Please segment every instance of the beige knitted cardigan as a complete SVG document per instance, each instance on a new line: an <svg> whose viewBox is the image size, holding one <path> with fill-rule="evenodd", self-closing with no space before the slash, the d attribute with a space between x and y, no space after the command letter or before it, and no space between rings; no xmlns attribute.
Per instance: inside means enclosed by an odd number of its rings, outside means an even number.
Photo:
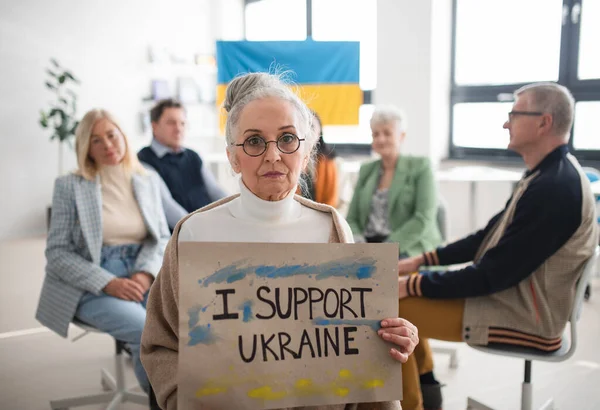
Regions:
<svg viewBox="0 0 600 410"><path fill-rule="evenodd" d="M151 289L147 305L147 316L141 343L141 360L155 392L159 404L163 410L177 410L177 369L179 338L178 334L179 326L179 311L178 307L179 291L178 246L178 237L181 227L190 216L198 212L203 212L225 204L240 196L236 195L223 199L194 212L181 220L176 227L165 251L163 264L159 274ZM332 220L332 228L329 243L347 243L351 240L342 228L342 218L335 209L327 205L316 203L296 195L294 199L304 206L323 212L331 214ZM387 402L301 407L294 408L298 410L401 410L400 401ZM222 410L201 408L197 410Z"/></svg>

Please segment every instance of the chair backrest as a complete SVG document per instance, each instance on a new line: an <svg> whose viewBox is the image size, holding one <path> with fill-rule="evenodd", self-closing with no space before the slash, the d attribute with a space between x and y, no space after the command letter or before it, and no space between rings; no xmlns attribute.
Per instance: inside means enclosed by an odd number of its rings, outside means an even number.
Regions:
<svg viewBox="0 0 600 410"><path fill-rule="evenodd" d="M568 358L574 353L577 340L576 328L576 324L581 314L586 287L589 283L593 273L595 271L598 259L600 256L600 247L596 246L594 252L585 264L583 271L576 287L576 293L570 319L570 335L571 339L569 351L565 356L564 359Z"/></svg>
<svg viewBox="0 0 600 410"><path fill-rule="evenodd" d="M583 169L590 182L591 183L595 183L599 181L600 181L600 171L594 168L590 167L585 167L581 168ZM597 221L599 225L600 223L600 209L598 208L598 204L600 204L600 196L595 194L597 206Z"/></svg>
<svg viewBox="0 0 600 410"><path fill-rule="evenodd" d="M447 214L447 208L445 200L440 196L438 199L438 207L436 217L438 228L440 232L443 242L447 242L449 231L449 224Z"/></svg>
<svg viewBox="0 0 600 410"><path fill-rule="evenodd" d="M577 284L576 294L574 302L573 311L572 310L570 321L575 321L579 320L581 314L585 292L586 288L589 283L592 276L596 268L597 263L600 256L600 246L596 246L593 254L588 260L585 265L580 279Z"/></svg>

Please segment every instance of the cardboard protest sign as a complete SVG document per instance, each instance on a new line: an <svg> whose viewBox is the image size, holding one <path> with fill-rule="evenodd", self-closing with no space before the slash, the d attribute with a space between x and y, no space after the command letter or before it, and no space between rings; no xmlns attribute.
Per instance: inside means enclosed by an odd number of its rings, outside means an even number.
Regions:
<svg viewBox="0 0 600 410"><path fill-rule="evenodd" d="M381 319L398 316L397 249L396 244L289 244L180 242L179 247L179 348L178 409L193 409L203 406L209 409L270 409L286 407L401 400L401 365L389 355L390 344L383 341L377 334Z"/></svg>

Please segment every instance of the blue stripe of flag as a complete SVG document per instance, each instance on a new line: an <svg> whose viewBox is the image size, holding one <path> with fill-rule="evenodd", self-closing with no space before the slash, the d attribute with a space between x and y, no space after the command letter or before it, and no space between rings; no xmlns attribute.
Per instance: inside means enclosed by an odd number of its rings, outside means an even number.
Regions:
<svg viewBox="0 0 600 410"><path fill-rule="evenodd" d="M326 42L309 40L303 41L217 41L217 54L218 84L226 84L240 74L251 72L270 72L286 70L291 70L296 74L291 77L296 84L350 84L359 82L359 42Z"/></svg>

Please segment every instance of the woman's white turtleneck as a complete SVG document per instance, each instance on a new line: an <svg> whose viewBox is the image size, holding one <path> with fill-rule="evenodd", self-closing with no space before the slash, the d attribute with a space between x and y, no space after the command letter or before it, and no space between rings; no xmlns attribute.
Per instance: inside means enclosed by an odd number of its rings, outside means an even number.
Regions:
<svg viewBox="0 0 600 410"><path fill-rule="evenodd" d="M179 241L222 242L263 242L286 243L328 243L332 229L332 221L331 214L315 210L302 205L294 199L294 190L284 199L277 201L268 201L261 199L252 193L240 179L240 196L222 205L203 212L196 213L183 223L179 236Z"/></svg>

